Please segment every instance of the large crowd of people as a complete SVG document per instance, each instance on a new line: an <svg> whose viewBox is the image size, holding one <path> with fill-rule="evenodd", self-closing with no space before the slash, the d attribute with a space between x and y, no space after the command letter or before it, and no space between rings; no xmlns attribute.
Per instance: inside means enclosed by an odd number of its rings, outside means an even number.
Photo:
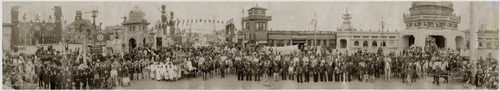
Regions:
<svg viewBox="0 0 500 91"><path fill-rule="evenodd" d="M433 76L433 84L439 85L448 83L449 78L462 78L465 83L490 89L498 89L498 74L497 59L489 57L485 61L481 58L477 65L477 74L472 74L472 63L465 57L459 56L457 52L450 50L437 50L430 44L426 46L424 51L422 47L410 47L398 53L394 52L384 54L381 48L376 52L368 52L364 50L359 50L353 53L330 50L323 50L318 53L314 47L306 47L302 52L288 53L281 53L268 49L240 49L235 47L218 45L203 47L181 46L174 46L156 49L148 48L136 48L123 55L115 54L106 55L88 54L86 59L76 50L57 51L49 47L45 50L41 48L33 55L4 55L3 66L3 84L18 89L110 89L116 86L129 86L130 80L142 80L175 81L188 78L199 77L203 79L210 79L215 75L224 78L228 75L235 74L238 81L265 81L294 80L299 83L318 82L341 82L345 84L352 81L373 82L377 79L382 79L386 81L399 80L410 85L419 79Z"/></svg>

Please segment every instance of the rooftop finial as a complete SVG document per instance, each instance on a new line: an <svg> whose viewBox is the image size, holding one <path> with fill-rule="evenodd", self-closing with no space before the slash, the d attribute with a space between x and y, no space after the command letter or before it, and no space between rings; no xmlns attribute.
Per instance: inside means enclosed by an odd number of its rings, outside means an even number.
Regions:
<svg viewBox="0 0 500 91"><path fill-rule="evenodd" d="M348 12L348 7L346 7L346 15Z"/></svg>

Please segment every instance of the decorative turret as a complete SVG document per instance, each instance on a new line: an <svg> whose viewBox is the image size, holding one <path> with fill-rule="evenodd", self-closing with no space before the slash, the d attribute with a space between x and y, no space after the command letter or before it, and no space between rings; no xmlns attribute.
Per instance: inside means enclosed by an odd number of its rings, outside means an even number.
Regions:
<svg viewBox="0 0 500 91"><path fill-rule="evenodd" d="M343 24L340 28L340 29L337 30L340 31L356 31L351 24L350 18L351 19L352 18L348 12L348 10L346 7L346 13L342 15L344 16L342 18L344 19Z"/></svg>

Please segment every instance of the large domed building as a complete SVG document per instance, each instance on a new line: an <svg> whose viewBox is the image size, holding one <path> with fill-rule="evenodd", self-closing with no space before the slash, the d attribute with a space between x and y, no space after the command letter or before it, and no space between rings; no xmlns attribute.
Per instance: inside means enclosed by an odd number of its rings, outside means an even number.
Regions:
<svg viewBox="0 0 500 91"><path fill-rule="evenodd" d="M406 26L406 30L400 33L401 37L402 37L400 43L403 48L408 47L413 45L418 46L425 46L425 42L427 37L435 39L435 42L438 47L442 49L447 49L466 48L465 35L464 31L458 31L458 24L460 23L461 17L454 14L453 4L450 2L412 2L412 6L409 10L411 14L405 14L403 19Z"/></svg>

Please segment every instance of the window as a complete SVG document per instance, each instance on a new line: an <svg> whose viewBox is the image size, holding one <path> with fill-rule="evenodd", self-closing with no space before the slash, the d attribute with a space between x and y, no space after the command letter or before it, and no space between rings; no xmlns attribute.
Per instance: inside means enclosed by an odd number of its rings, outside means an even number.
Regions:
<svg viewBox="0 0 500 91"><path fill-rule="evenodd" d="M354 46L359 46L359 42L357 41L355 41L354 44Z"/></svg>
<svg viewBox="0 0 500 91"><path fill-rule="evenodd" d="M327 46L327 40L323 40L323 46Z"/></svg>
<svg viewBox="0 0 500 91"><path fill-rule="evenodd" d="M378 36L372 36L372 38L378 38Z"/></svg>
<svg viewBox="0 0 500 91"><path fill-rule="evenodd" d="M416 26L417 26L417 27L422 25L422 22L418 22L414 25Z"/></svg>
<svg viewBox="0 0 500 91"><path fill-rule="evenodd" d="M384 40L382 43L383 48L384 47L386 46L386 42Z"/></svg>
<svg viewBox="0 0 500 91"><path fill-rule="evenodd" d="M381 36L381 38L387 38L387 36Z"/></svg>
<svg viewBox="0 0 500 91"><path fill-rule="evenodd" d="M368 42L366 41L364 41L363 44L364 47L367 47L368 46Z"/></svg>
<svg viewBox="0 0 500 91"><path fill-rule="evenodd" d="M377 42L375 41L373 41L372 44L373 47L376 47L377 46Z"/></svg>
<svg viewBox="0 0 500 91"><path fill-rule="evenodd" d="M443 22L439 22L439 24L438 22L436 26L438 27L442 27L446 24Z"/></svg>
<svg viewBox="0 0 500 91"><path fill-rule="evenodd" d="M360 36L352 36L355 38L360 38Z"/></svg>
<svg viewBox="0 0 500 91"><path fill-rule="evenodd" d="M427 26L433 27L434 26L434 22L426 22L427 24Z"/></svg>
<svg viewBox="0 0 500 91"><path fill-rule="evenodd" d="M369 38L369 36L363 36L363 38Z"/></svg>
<svg viewBox="0 0 500 91"><path fill-rule="evenodd" d="M489 43L487 43L486 46L486 48L489 48L487 49L491 48L491 44Z"/></svg>
<svg viewBox="0 0 500 91"><path fill-rule="evenodd" d="M395 36L389 36L389 38L395 38Z"/></svg>
<svg viewBox="0 0 500 91"><path fill-rule="evenodd" d="M481 48L482 47L482 43L479 43L479 47Z"/></svg>

